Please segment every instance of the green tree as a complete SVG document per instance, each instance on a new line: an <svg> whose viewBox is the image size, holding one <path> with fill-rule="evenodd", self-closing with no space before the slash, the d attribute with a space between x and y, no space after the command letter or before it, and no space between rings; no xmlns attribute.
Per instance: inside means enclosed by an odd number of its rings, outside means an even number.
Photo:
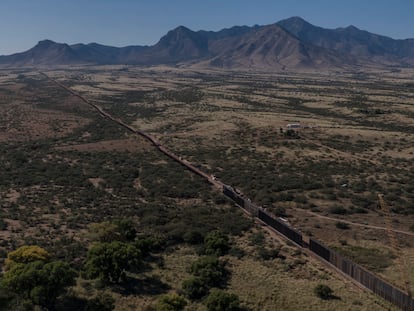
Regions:
<svg viewBox="0 0 414 311"><path fill-rule="evenodd" d="M226 254L230 248L228 236L226 235L220 231L213 231L211 232L210 232L205 236L204 241L205 253L209 255L213 255L220 256Z"/></svg>
<svg viewBox="0 0 414 311"><path fill-rule="evenodd" d="M192 300L196 300L201 298L208 294L209 288L210 288L202 278L194 276L190 278L183 281L182 285L182 289L185 296Z"/></svg>
<svg viewBox="0 0 414 311"><path fill-rule="evenodd" d="M89 250L84 268L86 276L90 278L98 278L107 283L118 283L124 280L127 271L137 271L141 264L141 252L134 245L116 241L108 243L97 243Z"/></svg>
<svg viewBox="0 0 414 311"><path fill-rule="evenodd" d="M21 309L19 308L15 305L13 306L13 301L12 301L14 297L12 293L0 283L0 310L2 311L11 310L13 309L12 307L17 310Z"/></svg>
<svg viewBox="0 0 414 311"><path fill-rule="evenodd" d="M93 240L105 243L114 242L112 241L130 242L135 240L137 232L135 227L135 223L131 220L127 219L122 219L114 222L110 222L106 221L104 222L91 224L89 227L89 235Z"/></svg>
<svg viewBox="0 0 414 311"><path fill-rule="evenodd" d="M314 289L314 293L320 298L326 300L331 298L333 293L333 291L329 286L322 284L318 284Z"/></svg>
<svg viewBox="0 0 414 311"><path fill-rule="evenodd" d="M0 285L15 294L20 302L27 300L33 304L41 306L48 309L53 308L55 302L59 295L63 294L67 287L75 284L76 273L67 263L59 261L47 262L38 260L27 263L14 263L5 273Z"/></svg>
<svg viewBox="0 0 414 311"><path fill-rule="evenodd" d="M200 278L207 286L212 287L218 287L224 284L228 277L229 273L225 266L227 264L223 261L220 261L217 257L205 256L201 257L192 264L190 268L190 273L195 276Z"/></svg>
<svg viewBox="0 0 414 311"><path fill-rule="evenodd" d="M151 237L141 237L133 242L136 248L140 250L142 254L143 257L147 255L152 251L162 250L164 244L165 243L163 239L159 237L149 236Z"/></svg>
<svg viewBox="0 0 414 311"><path fill-rule="evenodd" d="M48 261L51 255L44 249L38 246L34 245L28 246L30 245L26 245L20 247L14 251L9 253L5 262L6 266L6 269L10 268L13 264L19 263L23 264L35 261Z"/></svg>
<svg viewBox="0 0 414 311"><path fill-rule="evenodd" d="M132 220L128 219L122 219L114 222L117 227L117 230L119 238L120 241L129 242L134 241L136 237L137 233L136 227L135 224Z"/></svg>
<svg viewBox="0 0 414 311"><path fill-rule="evenodd" d="M161 295L158 300L154 307L154 311L179 311L184 309L184 308L187 304L187 302L183 297L176 294L167 294L165 295Z"/></svg>
<svg viewBox="0 0 414 311"><path fill-rule="evenodd" d="M115 240L117 240L117 226L114 224L106 221L104 222L91 224L89 227L89 233L90 237L92 240L101 242L106 243L111 242Z"/></svg>
<svg viewBox="0 0 414 311"><path fill-rule="evenodd" d="M212 289L211 292L204 302L206 306L208 311L235 311L240 310L240 302L238 296L234 294L224 292L223 290L217 289Z"/></svg>

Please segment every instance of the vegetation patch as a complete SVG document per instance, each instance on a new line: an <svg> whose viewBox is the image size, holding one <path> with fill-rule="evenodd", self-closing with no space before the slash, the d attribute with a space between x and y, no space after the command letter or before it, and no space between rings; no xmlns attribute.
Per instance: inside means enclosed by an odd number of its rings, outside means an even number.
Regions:
<svg viewBox="0 0 414 311"><path fill-rule="evenodd" d="M359 246L347 245L338 249L339 251L347 257L359 264L365 267L369 270L375 272L382 272L393 263L394 256L390 252L382 250L375 248L367 248Z"/></svg>

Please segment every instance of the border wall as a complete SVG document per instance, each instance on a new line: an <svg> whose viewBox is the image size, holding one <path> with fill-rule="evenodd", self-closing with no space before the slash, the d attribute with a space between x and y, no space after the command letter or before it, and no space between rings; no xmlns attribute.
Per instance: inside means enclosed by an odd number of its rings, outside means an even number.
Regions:
<svg viewBox="0 0 414 311"><path fill-rule="evenodd" d="M384 299L390 302L404 311L414 311L414 300L406 293L375 275L359 265L335 251L327 247L315 239L309 238L309 250L319 257L332 265L350 277L363 286ZM304 243L302 234L298 231L252 203L249 199L245 198L242 194L230 186L223 184L223 194L231 199L242 208L268 225L287 238L301 247L307 247L307 243Z"/></svg>
<svg viewBox="0 0 414 311"><path fill-rule="evenodd" d="M274 218L269 214L265 211L259 210L258 213L258 218L279 232L290 240L302 247L303 243L302 234L296 230L279 220Z"/></svg>
<svg viewBox="0 0 414 311"><path fill-rule="evenodd" d="M409 295L385 281L349 259L341 255L337 252L325 246L319 242L311 238L309 245L309 249L318 256L324 259L347 275L349 276L365 287L381 297L397 306L405 311L414 311L414 300Z"/></svg>

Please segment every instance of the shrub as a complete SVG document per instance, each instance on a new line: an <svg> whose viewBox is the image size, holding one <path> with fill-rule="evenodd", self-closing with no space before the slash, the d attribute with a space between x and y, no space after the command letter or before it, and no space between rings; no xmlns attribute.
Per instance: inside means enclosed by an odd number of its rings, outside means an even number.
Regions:
<svg viewBox="0 0 414 311"><path fill-rule="evenodd" d="M261 246L263 246L265 243L265 234L264 236L263 232L259 232L252 234L250 237L250 241L252 245Z"/></svg>
<svg viewBox="0 0 414 311"><path fill-rule="evenodd" d="M219 231L213 231L209 233L208 233L204 239L205 253L209 255L214 255L219 256L223 255L228 252L230 248L229 243L228 236L223 233Z"/></svg>
<svg viewBox="0 0 414 311"><path fill-rule="evenodd" d="M183 292L185 296L192 300L196 300L201 298L205 296L208 292L209 291L209 287L206 282L206 281L199 277L191 277L183 282L182 287Z"/></svg>
<svg viewBox="0 0 414 311"><path fill-rule="evenodd" d="M232 247L229 251L229 255L230 255L239 259L245 256L245 251L242 249L238 247Z"/></svg>
<svg viewBox="0 0 414 311"><path fill-rule="evenodd" d="M151 251L155 251L159 250L163 247L165 242L163 238L161 237L157 237L151 236L147 237L143 236L144 237L140 237L133 243L136 248L141 252L142 256L144 256L148 255Z"/></svg>
<svg viewBox="0 0 414 311"><path fill-rule="evenodd" d="M274 214L279 217L287 217L286 210L284 207L278 206L274 209Z"/></svg>
<svg viewBox="0 0 414 311"><path fill-rule="evenodd" d="M135 224L132 220L128 219L123 219L115 221L115 225L117 226L118 240L125 242L132 241L134 241L135 238L137 233L135 226Z"/></svg>
<svg viewBox="0 0 414 311"><path fill-rule="evenodd" d="M341 222L340 221L335 223L336 228L344 230L350 229L350 227L347 223Z"/></svg>
<svg viewBox="0 0 414 311"><path fill-rule="evenodd" d="M117 235L116 233L117 227L115 224L108 222L103 222L101 223L95 223L90 225L89 227L90 237L92 240L106 243L107 242L111 242L117 239Z"/></svg>
<svg viewBox="0 0 414 311"><path fill-rule="evenodd" d="M122 219L124 220L119 220L112 223L107 221L100 223L91 224L89 230L91 238L96 241L103 242L121 241L124 242L133 241L136 236L136 232L135 225L132 220L126 219Z"/></svg>
<svg viewBox="0 0 414 311"><path fill-rule="evenodd" d="M348 212L349 211L345 208L338 206L334 206L329 209L329 212L333 214L346 215Z"/></svg>
<svg viewBox="0 0 414 311"><path fill-rule="evenodd" d="M176 294L168 294L164 295L161 295L158 299L157 303L155 304L154 309L156 311L179 311L184 309L184 308L187 304L187 302L183 297Z"/></svg>
<svg viewBox="0 0 414 311"><path fill-rule="evenodd" d="M318 284L314 289L314 293L320 298L326 300L332 298L333 291L329 286L322 284Z"/></svg>
<svg viewBox="0 0 414 311"><path fill-rule="evenodd" d="M306 196L302 195L296 195L294 198L294 202L299 203L306 204L307 202L308 201Z"/></svg>
<svg viewBox="0 0 414 311"><path fill-rule="evenodd" d="M7 230L7 222L6 222L2 219L0 219L0 230Z"/></svg>
<svg viewBox="0 0 414 311"><path fill-rule="evenodd" d="M208 311L233 311L240 310L240 302L238 296L234 294L228 293L218 289L212 289L211 292L204 302L206 306Z"/></svg>
<svg viewBox="0 0 414 311"><path fill-rule="evenodd" d="M202 243L204 239L202 233L195 229L192 229L184 233L183 238L184 241L192 245L196 245Z"/></svg>
<svg viewBox="0 0 414 311"><path fill-rule="evenodd" d="M358 214L366 214L369 212L365 209L360 207L357 207L353 209L353 213L354 212Z"/></svg>
<svg viewBox="0 0 414 311"><path fill-rule="evenodd" d="M276 248L276 247L269 249L265 248L267 247L262 246L257 249L257 253L259 258L263 260L271 260L276 258L279 257L280 251L280 247Z"/></svg>
<svg viewBox="0 0 414 311"><path fill-rule="evenodd" d="M288 138L299 139L300 137L299 133L297 131L290 129L289 129L284 132L284 136Z"/></svg>
<svg viewBox="0 0 414 311"><path fill-rule="evenodd" d="M227 280L229 272L225 269L225 262L219 260L218 258L206 256L207 257L202 257L195 261L192 265L190 269L190 273L195 276L201 278L205 284L211 287L219 287Z"/></svg>
<svg viewBox="0 0 414 311"><path fill-rule="evenodd" d="M221 261L216 257L204 256L206 257L201 257L192 264L189 271L193 276L189 279L185 280L182 285L183 292L188 298L193 300L202 298L207 294L210 288L215 287L219 287L223 285L227 280L229 273L225 267L225 262Z"/></svg>

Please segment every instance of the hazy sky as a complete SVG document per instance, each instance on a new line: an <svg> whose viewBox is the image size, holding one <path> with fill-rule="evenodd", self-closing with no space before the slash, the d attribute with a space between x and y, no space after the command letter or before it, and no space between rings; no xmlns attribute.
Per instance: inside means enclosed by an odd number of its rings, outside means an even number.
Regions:
<svg viewBox="0 0 414 311"><path fill-rule="evenodd" d="M0 0L0 55L24 51L34 46L39 40L48 39L71 44L97 42L102 44L118 46L135 45L153 45L168 31L182 24L193 30L218 30L236 25L270 24L292 16L300 16L312 24L327 28L345 27L351 24L362 29L396 38L414 38L414 0L248 0L75 0Z"/></svg>

